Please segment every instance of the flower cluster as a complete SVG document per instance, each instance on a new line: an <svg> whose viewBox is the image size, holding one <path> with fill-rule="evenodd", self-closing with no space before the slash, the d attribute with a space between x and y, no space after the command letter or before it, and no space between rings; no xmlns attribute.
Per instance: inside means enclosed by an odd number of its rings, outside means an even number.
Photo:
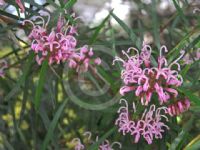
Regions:
<svg viewBox="0 0 200 150"><path fill-rule="evenodd" d="M179 100L179 101L168 106L168 113L172 116L180 115L182 113L188 110L190 106L190 102L189 99L185 98L187 99Z"/></svg>
<svg viewBox="0 0 200 150"><path fill-rule="evenodd" d="M4 74L4 69L8 68L8 65L6 61L2 59L1 61L0 59L0 77L3 77L5 73Z"/></svg>
<svg viewBox="0 0 200 150"><path fill-rule="evenodd" d="M58 22L56 27L54 28L49 32L48 33L47 27L50 20L50 15L47 13L42 11L40 14L42 16L36 16L31 19L35 21L37 20L41 20L42 21L42 25L35 24L33 21L29 20L24 20L23 24L27 23L31 23L33 27L31 32L28 37L32 42L31 47L36 54L36 60L39 65L46 59L48 60L49 64L54 64L52 63L60 64L60 62L68 62L69 67L72 68L76 69L77 73L78 71L82 72L86 72L88 69L89 64L92 63L95 65L99 65L101 63L101 59L99 58L93 58L94 53L92 49L90 48L89 50L88 46L84 46L80 48L76 48L77 44L77 41L75 37L77 34L77 28L69 23L69 21L67 21L61 16L59 17ZM48 19L46 23L44 17L45 17L49 18ZM74 15L70 16L74 18ZM76 19L75 17L74 20Z"/></svg>
<svg viewBox="0 0 200 150"><path fill-rule="evenodd" d="M155 105L151 105L148 111L146 108L141 118L136 120L132 120L131 118L132 118L131 114L129 112L128 104L126 100L121 98L120 103L125 102L125 106L121 106L118 111L119 116L116 121L115 124L119 127L118 131L123 133L123 135L130 133L129 134L133 136L134 136L134 142L137 143L140 139L141 136L146 140L148 144L151 144L154 138L159 139L163 138L162 137L162 132L163 134L164 130L163 128L169 129L169 127L162 121L168 121L168 119L165 115L161 114L161 110L165 114L169 113L168 112L166 107L155 108ZM136 108L134 102L133 104L133 110L135 114L136 112Z"/></svg>
<svg viewBox="0 0 200 150"><path fill-rule="evenodd" d="M22 13L25 12L25 8L21 1L22 0L15 0L15 1L19 7ZM4 5L5 3L5 1L4 0L0 0L0 5Z"/></svg>
<svg viewBox="0 0 200 150"><path fill-rule="evenodd" d="M166 46L162 46L160 49L160 54L157 60L157 66L151 57L152 49L149 45L143 43L141 53L134 47L129 48L127 52L123 51L122 52L127 58L125 60L117 56L114 58L113 64L117 61L122 62L123 66L121 73L121 77L123 81L124 85L120 90L120 95L125 95L127 92L134 91L135 95L140 98L141 104L147 107L151 100L154 93L156 93L159 101L160 105L167 103L167 105L170 103L169 107L162 107L156 108L154 104L150 105L148 110L146 107L141 117L137 118L135 116L140 115L136 110L135 104L133 101L133 110L134 114L132 116L129 110L128 103L125 99L121 99L120 103L124 102L126 106L121 106L118 111L119 115L115 123L118 127L118 131L124 135L129 134L134 137L134 142L137 144L141 137L142 137L146 140L148 144L152 144L154 138L158 139L162 139L162 134L165 130L170 128L164 123L168 121L166 114L168 114L171 116L179 115L190 108L190 100L186 98L179 100L177 88L181 86L183 82L182 76L179 74L180 66L178 62L184 55L184 51L181 51L181 55L175 60L170 63L167 60L163 55L163 52L168 52ZM130 52L134 52L136 54L129 56ZM172 98L173 102L168 102ZM197 52L197 57L199 55Z"/></svg>
<svg viewBox="0 0 200 150"><path fill-rule="evenodd" d="M121 144L118 142L113 142L111 145L110 142L107 140L106 140L102 142L99 146L98 150L114 150L113 147L114 145L118 145L121 150ZM75 144L74 149L75 150L86 150L86 146L83 144L82 143L79 138L74 138L72 141L73 144ZM91 140L91 138L92 134L89 132L85 132L83 135L87 137L87 141L90 145L91 144L95 142ZM98 135L96 138L96 143L98 140Z"/></svg>
<svg viewBox="0 0 200 150"><path fill-rule="evenodd" d="M163 56L163 52L167 52L168 51L165 45L160 48L160 55L157 60L157 67L153 66L153 62L151 59L151 54L152 50L150 46L144 43L142 49L140 53L139 52L136 48L129 48L127 52L123 51L122 51L125 56L126 54L127 60L124 60L119 57L115 57L115 60L112 62L115 63L115 61L121 61L123 64L123 69L121 73L121 78L122 78L125 85L121 87L120 92L122 96L126 93L134 90L136 96L140 97L142 105L148 105L151 99L153 93L157 93L160 104L164 104L163 103L168 101L169 99L177 97L178 93L176 89L174 89L182 85L183 80L181 76L178 72L180 71L180 66L178 62L182 57L184 55L184 51L181 51L181 55L175 60L171 63L169 65L167 59ZM132 56L129 56L130 51L136 52L136 54ZM177 69L174 68L174 66L177 66Z"/></svg>

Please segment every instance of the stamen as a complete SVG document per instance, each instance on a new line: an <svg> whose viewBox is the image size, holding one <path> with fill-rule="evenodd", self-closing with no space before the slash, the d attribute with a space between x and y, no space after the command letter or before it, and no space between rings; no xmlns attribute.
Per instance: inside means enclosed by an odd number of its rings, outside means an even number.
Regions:
<svg viewBox="0 0 200 150"><path fill-rule="evenodd" d="M124 56L125 54L128 59L130 58L128 54L123 50L122 49L122 54L123 52Z"/></svg>
<svg viewBox="0 0 200 150"><path fill-rule="evenodd" d="M182 50L180 52L181 55L174 61L169 65L169 67L170 69L172 65L177 64L179 64L177 62L184 56L185 52L186 51Z"/></svg>
<svg viewBox="0 0 200 150"><path fill-rule="evenodd" d="M160 57L162 57L162 53L164 49L164 52L168 52L168 50L166 46L164 44L162 47L161 45L160 52Z"/></svg>
<svg viewBox="0 0 200 150"><path fill-rule="evenodd" d="M127 53L131 52L129 51L132 50L136 51L137 56L139 56L139 52L136 48L132 47L130 47L127 51Z"/></svg>
<svg viewBox="0 0 200 150"><path fill-rule="evenodd" d="M116 61L120 61L124 63L125 63L125 61L119 57L117 56L115 56L115 60L114 58L112 65L114 65Z"/></svg>
<svg viewBox="0 0 200 150"><path fill-rule="evenodd" d="M80 143L80 139L78 138L74 138L71 143L75 144Z"/></svg>
<svg viewBox="0 0 200 150"><path fill-rule="evenodd" d="M135 114L136 112L136 107L134 101L133 104L132 103L133 106L133 110Z"/></svg>
<svg viewBox="0 0 200 150"><path fill-rule="evenodd" d="M22 23L22 25L25 25L26 22L30 23L34 28L35 26L35 24L30 20L24 20Z"/></svg>
<svg viewBox="0 0 200 150"><path fill-rule="evenodd" d="M46 23L45 26L46 28L48 26L50 19L51 18L49 13L45 11L40 11L39 14L43 16L47 16L48 18Z"/></svg>
<svg viewBox="0 0 200 150"><path fill-rule="evenodd" d="M45 27L45 21L43 17L39 16L35 16L31 18L35 21L38 19L41 19L42 21L42 26Z"/></svg>
<svg viewBox="0 0 200 150"><path fill-rule="evenodd" d="M118 145L120 149L122 148L122 144L119 142L113 142L111 145L111 149L114 145Z"/></svg>
<svg viewBox="0 0 200 150"><path fill-rule="evenodd" d="M88 136L87 139L89 142L91 139L92 133L88 131L84 132L86 133L83 133L84 136Z"/></svg>

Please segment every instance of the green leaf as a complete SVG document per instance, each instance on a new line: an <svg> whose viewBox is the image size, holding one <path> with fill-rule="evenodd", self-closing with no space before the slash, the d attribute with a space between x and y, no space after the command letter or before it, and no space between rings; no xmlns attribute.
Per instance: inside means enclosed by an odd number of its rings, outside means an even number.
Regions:
<svg viewBox="0 0 200 150"><path fill-rule="evenodd" d="M184 150L199 150L200 148L200 135L199 135L193 139L185 148Z"/></svg>
<svg viewBox="0 0 200 150"><path fill-rule="evenodd" d="M191 66L191 64L189 64L185 66L183 70L182 68L182 71L180 73L184 79Z"/></svg>
<svg viewBox="0 0 200 150"><path fill-rule="evenodd" d="M111 11L111 16L115 19L124 30L125 32L126 30L126 32L129 36L132 41L135 42L136 38L136 36L132 30L119 18L112 12Z"/></svg>
<svg viewBox="0 0 200 150"><path fill-rule="evenodd" d="M48 4L49 3L56 8L60 8L59 7L53 0L47 0Z"/></svg>
<svg viewBox="0 0 200 150"><path fill-rule="evenodd" d="M186 139L188 134L188 131L191 129L193 121L194 121L194 117L191 117L189 121L183 126L183 128L176 138L174 140L170 146L169 150L181 150L182 148L183 143Z"/></svg>
<svg viewBox="0 0 200 150"><path fill-rule="evenodd" d="M199 27L197 27L193 29L183 37L181 41L171 50L170 51L167 55L167 56L171 56L172 58L176 57L180 52L182 48L183 50L185 46L186 47L188 44L189 46L187 48L188 51L191 47L192 45L192 47L196 45L193 44L197 44L197 43L199 40L200 36L196 36L200 33L199 31ZM192 41L189 39L193 39L193 41Z"/></svg>
<svg viewBox="0 0 200 150"><path fill-rule="evenodd" d="M152 3L152 8L151 13L153 24L153 33L154 35L157 48L160 48L160 37L159 36L160 34L158 28L159 30L159 22L157 18L158 18L157 15L156 8L156 4L155 0L153 0Z"/></svg>
<svg viewBox="0 0 200 150"><path fill-rule="evenodd" d="M183 20L185 25L188 26L188 22L187 19L184 14L182 10L178 4L176 0L173 0L174 5L176 9L178 12L178 13Z"/></svg>
<svg viewBox="0 0 200 150"><path fill-rule="evenodd" d="M34 106L35 104L35 108L37 111L40 105L41 97L41 96L43 88L45 81L46 74L48 67L48 62L49 61L45 60L42 65L40 72L40 75L38 85L36 89L35 97Z"/></svg>
<svg viewBox="0 0 200 150"><path fill-rule="evenodd" d="M113 9L107 16L96 29L95 32L91 38L89 42L91 44L92 44L96 41L97 37L99 34L101 30L104 26L106 22L107 22L109 18L111 13L112 13Z"/></svg>
<svg viewBox="0 0 200 150"><path fill-rule="evenodd" d="M53 118L52 122L51 122L46 135L43 143L42 146L41 150L46 150L47 148L48 143L52 140L53 136L53 133L57 125L59 119L68 101L68 99L66 99L60 106L55 114L54 118Z"/></svg>
<svg viewBox="0 0 200 150"><path fill-rule="evenodd" d="M32 51L28 57L28 59L25 66L23 70L23 73L21 77L20 77L18 82L17 83L4 99L6 101L7 101L11 98L18 92L20 91L21 87L24 87L25 81L30 71L32 64L32 63L34 59L33 60L34 56L34 54Z"/></svg>
<svg viewBox="0 0 200 150"><path fill-rule="evenodd" d="M68 9L72 7L77 1L78 0L70 0L65 4L64 9Z"/></svg>
<svg viewBox="0 0 200 150"><path fill-rule="evenodd" d="M191 91L188 91L182 88L179 88L178 90L188 97L190 101L194 102L197 106L200 106L200 98L197 96L191 93Z"/></svg>

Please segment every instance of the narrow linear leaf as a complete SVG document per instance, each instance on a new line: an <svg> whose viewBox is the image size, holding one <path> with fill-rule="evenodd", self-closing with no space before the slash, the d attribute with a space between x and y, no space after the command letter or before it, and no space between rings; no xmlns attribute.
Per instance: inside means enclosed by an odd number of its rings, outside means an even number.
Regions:
<svg viewBox="0 0 200 150"><path fill-rule="evenodd" d="M46 74L48 67L48 62L49 61L45 60L42 65L40 72L40 75L38 85L36 89L35 99L34 103L36 111L37 109L38 111L39 105L40 107L41 96L43 88L45 81Z"/></svg>
<svg viewBox="0 0 200 150"><path fill-rule="evenodd" d="M156 1L154 0L152 2L152 9L151 13L153 24L153 32L155 39L155 43L156 41L157 48L160 48L160 39L159 34L160 36L159 32L158 28L159 30L159 24L157 15L156 10Z"/></svg>
<svg viewBox="0 0 200 150"><path fill-rule="evenodd" d="M60 8L59 7L53 0L47 0L47 2L56 8Z"/></svg>
<svg viewBox="0 0 200 150"><path fill-rule="evenodd" d="M200 148L200 135L199 135L193 139L184 149L185 150L199 150Z"/></svg>
<svg viewBox="0 0 200 150"><path fill-rule="evenodd" d="M106 22L107 22L109 18L111 13L112 13L113 9L107 16L96 29L95 32L91 38L89 42L91 44L92 44L96 41L97 37L99 34L101 30L104 26Z"/></svg>
<svg viewBox="0 0 200 150"><path fill-rule="evenodd" d="M42 149L40 150L46 150L48 144L51 140L53 137L53 133L57 125L59 119L68 101L68 99L66 99L60 106L55 114L54 118L53 118L52 122L51 122L46 135L44 141L42 145Z"/></svg>
<svg viewBox="0 0 200 150"><path fill-rule="evenodd" d="M198 106L200 106L200 98L197 96L191 93L191 91L188 91L182 88L179 88L179 92L180 91L185 94L188 98Z"/></svg>
<svg viewBox="0 0 200 150"><path fill-rule="evenodd" d="M65 4L64 9L68 9L74 5L77 1L78 0L70 0Z"/></svg>
<svg viewBox="0 0 200 150"><path fill-rule="evenodd" d="M191 64L189 64L185 66L184 69L182 69L181 73L180 73L184 79L191 66Z"/></svg>
<svg viewBox="0 0 200 150"><path fill-rule="evenodd" d="M24 68L22 76L20 77L18 82L17 83L13 88L4 99L6 101L7 101L15 95L16 93L20 91L21 87L23 87L25 83L25 81L28 75L31 68L32 63L34 59L33 60L34 56L34 52L33 54L32 51L28 57L27 63L26 64Z"/></svg>
<svg viewBox="0 0 200 150"><path fill-rule="evenodd" d="M183 37L181 41L171 50L170 51L167 55L168 56L172 55L173 56L175 52L176 54L179 53L180 50L184 48L183 47L187 45L188 44L189 44L188 40L191 38L193 38L194 39L196 35L198 35L200 32L199 31L199 27L197 27L193 29Z"/></svg>
<svg viewBox="0 0 200 150"><path fill-rule="evenodd" d="M182 10L178 4L176 0L173 0L174 5L176 9L178 12L178 13L185 23L187 26L188 24L187 19L184 14Z"/></svg>
<svg viewBox="0 0 200 150"><path fill-rule="evenodd" d="M136 36L130 28L119 18L112 12L111 11L111 16L115 19L124 30L125 32L126 30L126 32L129 36L131 40L135 42L136 38Z"/></svg>
<svg viewBox="0 0 200 150"><path fill-rule="evenodd" d="M192 118L183 126L183 128L176 138L175 138L170 147L169 150L181 150L183 142L184 142L187 136L189 130L191 129L193 121L194 121L194 117L190 117Z"/></svg>

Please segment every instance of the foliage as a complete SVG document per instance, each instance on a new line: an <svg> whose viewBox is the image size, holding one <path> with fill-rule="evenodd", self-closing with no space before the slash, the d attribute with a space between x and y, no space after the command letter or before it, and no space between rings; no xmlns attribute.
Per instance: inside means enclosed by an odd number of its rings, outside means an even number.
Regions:
<svg viewBox="0 0 200 150"><path fill-rule="evenodd" d="M90 145L89 150L97 149L101 142L107 139L112 142L117 141L121 143L123 150L144 149L176 149L195 150L200 149L200 97L200 74L199 69L200 65L200 61L194 59L194 55L200 46L200 11L192 11L199 7L198 2L195 6L187 0L182 1L174 0L171 2L175 9L172 13L163 12L159 13L156 8L160 1L154 0L149 5L137 0L133 4L137 4L138 10L132 12L130 19L132 23L129 25L115 14L115 7L108 14L99 24L94 27L90 27L84 24L81 19L74 22L70 15L77 0L70 0L67 2L60 0L56 2L52 0L46 0L44 4L40 5L34 1L26 0L21 1L27 3L24 14L24 18L16 2L12 0L0 8L0 60L7 60L8 66L4 71L5 73L4 77L0 77L0 149L16 150L41 149L73 149L72 139L77 137L84 142L83 132L90 131L94 136L99 136L99 140ZM150 146L144 139L135 144L132 136L124 136L117 132L117 128L114 124L117 117L117 111L120 105L118 104L122 96L118 93L122 83L120 77L122 65L118 64L112 65L112 61L116 55L121 56L121 50L125 50L129 47L134 47L141 49L143 39L150 34L150 43L152 47L152 59L156 65L155 60L159 54L159 49L161 45L166 45L170 51L166 55L167 59L171 62L178 57L183 48L192 59L194 63L186 64L181 60L181 72L184 82L182 87L177 89L180 94L188 97L191 102L191 107L188 111L178 116L170 118L167 124L170 130L165 131L162 139L155 139ZM48 61L44 61L42 65L38 65L35 59L35 54L31 49L31 44L27 37L31 30L31 25L22 26L23 20L39 15L40 10L50 13L51 17L49 27L57 26L57 18L67 10L68 14L63 16L73 24L77 24L78 28L78 34L77 39L79 48L86 44L93 48L95 55L101 58L102 64L95 69L91 67L86 73L78 73L72 69L64 62L57 64L48 65ZM131 103L139 100L132 92L123 97ZM9 11L9 6L14 6L17 11L17 16ZM112 24L113 18L118 25ZM137 105L140 112L142 112L141 107ZM145 10L147 14L140 13Z"/></svg>

